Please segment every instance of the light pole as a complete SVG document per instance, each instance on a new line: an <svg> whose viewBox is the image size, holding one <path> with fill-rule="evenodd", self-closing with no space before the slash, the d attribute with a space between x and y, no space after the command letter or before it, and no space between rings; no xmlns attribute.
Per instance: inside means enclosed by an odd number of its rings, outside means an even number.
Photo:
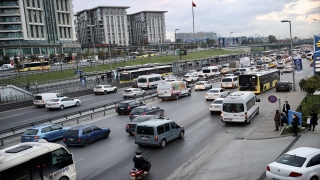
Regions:
<svg viewBox="0 0 320 180"><path fill-rule="evenodd" d="M21 29L20 31L18 31L20 34L19 39L19 43L20 47L19 54L20 60L23 59L21 55L24 54L20 52L22 51L21 45L21 41L20 40L22 33ZM24 82L26 85L26 76L24 71L23 76L24 74ZM24 68L24 63L23 65L23 70Z"/></svg>
<svg viewBox="0 0 320 180"><path fill-rule="evenodd" d="M290 32L290 51L289 51L291 54L291 62L293 66L293 74L292 72L293 78L293 91L296 91L295 82L295 70L293 57L292 46L292 38L291 25L291 21L287 20L283 20L280 22L289 22Z"/></svg>
<svg viewBox="0 0 320 180"><path fill-rule="evenodd" d="M91 25L91 33L93 33L93 40L94 50L93 55L94 57L93 57L95 65L96 76L97 78L97 62L95 58L95 52L96 52L95 45L95 35L93 31L93 27L97 26L95 25Z"/></svg>
<svg viewBox="0 0 320 180"><path fill-rule="evenodd" d="M231 59L231 34L234 32L230 32L230 36L229 45L230 50L229 48L230 54L230 61Z"/></svg>
<svg viewBox="0 0 320 180"><path fill-rule="evenodd" d="M173 38L175 38L174 51L174 61L176 61L176 31L180 30L179 29L175 29L175 37Z"/></svg>

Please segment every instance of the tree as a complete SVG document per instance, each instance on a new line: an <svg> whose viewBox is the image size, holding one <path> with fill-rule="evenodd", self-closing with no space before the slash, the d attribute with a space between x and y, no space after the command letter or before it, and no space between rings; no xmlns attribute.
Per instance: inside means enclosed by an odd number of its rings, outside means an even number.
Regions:
<svg viewBox="0 0 320 180"><path fill-rule="evenodd" d="M31 61L34 62L34 61L39 59L38 56L37 56L33 54L30 56Z"/></svg>
<svg viewBox="0 0 320 180"><path fill-rule="evenodd" d="M10 56L6 55L2 58L5 59L3 60L10 61Z"/></svg>
<svg viewBox="0 0 320 180"><path fill-rule="evenodd" d="M20 78L20 69L18 69L18 66L19 62L17 57L15 56L14 55L14 60L16 71L18 71L18 74Z"/></svg>
<svg viewBox="0 0 320 180"><path fill-rule="evenodd" d="M311 95L312 101L312 107L310 108L315 109L315 107L313 99L313 95L317 89L318 90L320 87L320 77L317 75L312 76L311 78L307 78L304 86L305 91L310 95Z"/></svg>
<svg viewBox="0 0 320 180"><path fill-rule="evenodd" d="M273 35L269 35L268 39L269 41L269 43L277 42L277 40L275 36Z"/></svg>
<svg viewBox="0 0 320 180"><path fill-rule="evenodd" d="M91 56L92 53L88 50L88 51L85 52L84 55L87 60L89 56Z"/></svg>
<svg viewBox="0 0 320 180"><path fill-rule="evenodd" d="M61 64L62 60L66 57L65 56L62 52L60 55L59 53L59 57L60 63L61 71L62 73L62 62Z"/></svg>
<svg viewBox="0 0 320 180"><path fill-rule="evenodd" d="M122 50L120 53L120 55L124 60L125 63L125 58L127 54L126 50Z"/></svg>
<svg viewBox="0 0 320 180"><path fill-rule="evenodd" d="M106 53L102 50L103 51L99 51L98 54L98 59L102 59L103 60L103 64L104 64L105 56Z"/></svg>

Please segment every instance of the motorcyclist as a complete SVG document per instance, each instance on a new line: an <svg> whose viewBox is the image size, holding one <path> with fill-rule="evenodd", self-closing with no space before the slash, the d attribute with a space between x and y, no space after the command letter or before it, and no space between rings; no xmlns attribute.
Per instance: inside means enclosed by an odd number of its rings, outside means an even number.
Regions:
<svg viewBox="0 0 320 180"><path fill-rule="evenodd" d="M133 158L134 166L136 168L142 169L146 175L149 172L151 165L149 161L141 155L141 151L139 149L137 152L136 150L136 154Z"/></svg>

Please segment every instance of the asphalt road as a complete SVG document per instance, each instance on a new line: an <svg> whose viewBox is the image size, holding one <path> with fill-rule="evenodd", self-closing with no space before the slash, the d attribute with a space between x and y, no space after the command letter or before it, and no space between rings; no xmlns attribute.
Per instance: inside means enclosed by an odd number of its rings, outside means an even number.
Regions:
<svg viewBox="0 0 320 180"><path fill-rule="evenodd" d="M206 101L204 97L206 91L194 91L190 97L184 97L176 101L156 101L150 104L155 106L159 106L165 109L165 116L169 117L179 124L185 127L185 138L182 140L178 139L168 143L164 149L160 149L155 147L145 147L141 148L134 144L134 139L125 132L125 127L129 120L128 115L117 115L115 112L106 117L95 118L95 122L89 121L93 124L103 127L107 127L111 128L111 133L109 139L105 139L95 142L84 148L80 147L67 147L74 155L76 163L77 175L78 179L129 179L129 172L133 165L132 158L136 150L141 149L144 157L150 157L152 165L150 173L145 179L156 180L165 179L178 168L186 162L192 163L192 156L206 156L206 154L202 154L203 150L207 148L211 144L216 149L220 150L230 142L238 139L242 139L254 132L264 117L271 113L273 114L276 106L271 104L267 101L267 97L272 94L281 99L285 97L286 93L276 93L273 89L257 96L261 99L260 106L260 114L253 119L251 125L241 124L225 124L221 122L219 114L211 115L209 109L210 101ZM296 75L296 82L312 73L307 61L304 60L304 73ZM251 175L248 179L259 178L254 176L261 174L265 168L266 162L259 162L258 167L263 167L262 171ZM281 80L288 80L292 81L292 73L281 75ZM247 173L243 167L236 171L239 176ZM20 119L27 120L26 115L19 115L21 117L10 120ZM212 87L219 87L221 83L214 83ZM37 109L32 113L43 111L43 109ZM86 100L82 106L89 106L89 103L85 104ZM16 115L20 110L11 113ZM55 142L63 144L61 140ZM76 108L70 108L71 112ZM252 163L258 163L251 159ZM4 120L0 119L1 124ZM93 102L99 102L98 99ZM236 89L229 91L234 92ZM219 172L216 172L218 177ZM297 83L297 89L299 88Z"/></svg>

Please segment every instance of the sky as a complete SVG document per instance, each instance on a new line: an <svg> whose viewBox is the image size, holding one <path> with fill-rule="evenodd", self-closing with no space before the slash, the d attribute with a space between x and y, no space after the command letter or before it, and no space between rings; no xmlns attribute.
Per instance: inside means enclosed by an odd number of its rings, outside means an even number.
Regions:
<svg viewBox="0 0 320 180"><path fill-rule="evenodd" d="M232 31L231 37L237 37L241 36L252 37L259 36L266 37L270 35L274 35L278 39L290 38L290 28L289 23L281 23L281 20L287 20L291 21L292 37L305 38L310 38L314 35L320 35L320 0L192 0L197 5L193 8L194 12L194 24L195 32L214 32L221 37L229 37ZM175 29L180 29L176 32L193 32L192 1L190 0L73 0L74 12L75 13L84 9L89 9L98 6L129 6L126 13L128 14L146 10L169 11L165 14L166 32L166 39L173 39Z"/></svg>

